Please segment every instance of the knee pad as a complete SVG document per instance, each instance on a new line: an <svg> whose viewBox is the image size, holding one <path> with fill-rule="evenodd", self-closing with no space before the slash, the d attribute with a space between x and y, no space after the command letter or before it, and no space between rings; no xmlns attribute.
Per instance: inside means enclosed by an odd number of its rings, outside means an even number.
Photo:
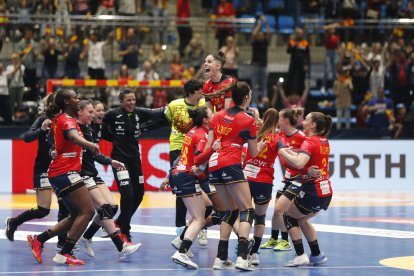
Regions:
<svg viewBox="0 0 414 276"><path fill-rule="evenodd" d="M38 219L46 217L50 212L50 209L41 207L42 206L39 206L35 209L35 208L31 210L33 210L34 218L38 218Z"/></svg>
<svg viewBox="0 0 414 276"><path fill-rule="evenodd" d="M297 219L294 218L286 214L283 215L283 216L285 224L285 225L287 229L288 230L294 227L298 227L298 223Z"/></svg>
<svg viewBox="0 0 414 276"><path fill-rule="evenodd" d="M213 206L206 206L205 214L205 218L209 217L212 213L213 211Z"/></svg>
<svg viewBox="0 0 414 276"><path fill-rule="evenodd" d="M260 215L260 216L256 214L255 215L255 225L265 225L265 221L266 215Z"/></svg>
<svg viewBox="0 0 414 276"><path fill-rule="evenodd" d="M119 207L118 206L116 203L115 205L111 205L112 213L112 217L114 217L115 216L117 212Z"/></svg>
<svg viewBox="0 0 414 276"><path fill-rule="evenodd" d="M222 220L223 221L232 226L233 226L237 219L239 215L239 211L237 208L236 210L230 211L226 211L224 216Z"/></svg>
<svg viewBox="0 0 414 276"><path fill-rule="evenodd" d="M221 211L217 211L211 214L211 216L213 225L219 225L223 219L226 213Z"/></svg>
<svg viewBox="0 0 414 276"><path fill-rule="evenodd" d="M255 216L255 212L253 208L249 208L249 209L244 210L240 212L240 222L246 222L250 223L251 226L252 224Z"/></svg>
<svg viewBox="0 0 414 276"><path fill-rule="evenodd" d="M102 220L111 219L113 217L112 210L112 206L109 204L104 204L98 208L97 211L98 214L101 221Z"/></svg>

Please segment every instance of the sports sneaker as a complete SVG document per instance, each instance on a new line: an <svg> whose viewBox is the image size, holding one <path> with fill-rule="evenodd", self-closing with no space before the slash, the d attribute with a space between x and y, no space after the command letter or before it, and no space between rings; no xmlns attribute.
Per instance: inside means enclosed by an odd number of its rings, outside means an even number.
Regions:
<svg viewBox="0 0 414 276"><path fill-rule="evenodd" d="M130 255L136 252L142 245L141 243L133 244L124 243L123 246L123 248L121 252L119 252L119 256L120 260L122 260L126 258Z"/></svg>
<svg viewBox="0 0 414 276"><path fill-rule="evenodd" d="M312 265L320 265L326 262L327 262L328 258L326 256L323 252L320 252L320 254L316 256L312 256L312 254L309 258L309 264Z"/></svg>
<svg viewBox="0 0 414 276"><path fill-rule="evenodd" d="M275 251L288 251L292 250L292 248L289 241L288 241L281 239L277 241L277 245L272 249Z"/></svg>
<svg viewBox="0 0 414 276"><path fill-rule="evenodd" d="M190 259L187 254L183 253L181 253L178 251L177 250L171 258L174 262L185 267L189 269L197 269L199 268L197 264L190 260Z"/></svg>
<svg viewBox="0 0 414 276"><path fill-rule="evenodd" d="M84 261L79 259L78 259L72 255L68 254L63 254L57 253L53 259L54 262L60 264L65 264L69 265L76 266L84 265Z"/></svg>
<svg viewBox="0 0 414 276"><path fill-rule="evenodd" d="M303 254L299 256L296 255L293 260L287 262L282 266L289 267L294 267L308 265L309 263L309 259L306 253Z"/></svg>
<svg viewBox="0 0 414 276"><path fill-rule="evenodd" d="M235 268L235 264L230 260L228 259L224 261L216 257L213 265L213 269L216 270L222 270L233 269Z"/></svg>
<svg viewBox="0 0 414 276"><path fill-rule="evenodd" d="M199 234L198 237L198 242L200 246L206 246L208 243L207 235L207 231L206 229L202 229Z"/></svg>
<svg viewBox="0 0 414 276"><path fill-rule="evenodd" d="M177 237L172 241L171 240L171 244L175 249L179 250L179 249L181 245L182 241L179 236ZM194 258L194 255L192 251L190 250L188 250L186 254L189 256L187 257Z"/></svg>
<svg viewBox="0 0 414 276"><path fill-rule="evenodd" d="M83 250L88 256L93 257L95 256L92 247L92 239L89 240L83 237L82 236L79 240L80 245Z"/></svg>
<svg viewBox="0 0 414 276"><path fill-rule="evenodd" d="M237 256L237 262L236 260L235 268L240 269L238 270L249 271L254 271L255 269L255 268L246 258L246 260L239 256L238 258Z"/></svg>
<svg viewBox="0 0 414 276"><path fill-rule="evenodd" d="M32 250L32 252L34 256L38 263L42 263L42 252L43 244L37 240L37 235L34 235L33 237L30 235L28 235L27 238L28 243Z"/></svg>
<svg viewBox="0 0 414 276"><path fill-rule="evenodd" d="M254 254L248 255L248 258L249 262L253 265L257 265L255 266L259 265L260 261L259 260L258 254L256 253L252 253Z"/></svg>
<svg viewBox="0 0 414 276"><path fill-rule="evenodd" d="M58 242L55 247L55 250L59 252L62 250L63 244L62 244ZM72 251L79 251L80 248L79 247L78 243L76 243L73 248Z"/></svg>
<svg viewBox="0 0 414 276"><path fill-rule="evenodd" d="M262 249L274 249L275 246L277 246L278 242L279 241L272 238L271 238L267 240L264 244L259 247Z"/></svg>
<svg viewBox="0 0 414 276"><path fill-rule="evenodd" d="M100 237L103 238L109 238L110 234L103 228L101 228L100 231Z"/></svg>
<svg viewBox="0 0 414 276"><path fill-rule="evenodd" d="M17 229L16 227L12 226L10 222L11 222L12 218L8 217L7 217L5 221L5 235L9 241L14 241L14 233Z"/></svg>

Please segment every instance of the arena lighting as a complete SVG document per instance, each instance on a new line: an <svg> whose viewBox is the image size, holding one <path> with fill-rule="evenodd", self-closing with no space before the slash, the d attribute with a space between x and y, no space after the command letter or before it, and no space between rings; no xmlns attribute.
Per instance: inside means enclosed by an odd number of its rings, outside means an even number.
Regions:
<svg viewBox="0 0 414 276"><path fill-rule="evenodd" d="M167 49L167 45L163 44L165 45L162 45L161 49L165 51Z"/></svg>

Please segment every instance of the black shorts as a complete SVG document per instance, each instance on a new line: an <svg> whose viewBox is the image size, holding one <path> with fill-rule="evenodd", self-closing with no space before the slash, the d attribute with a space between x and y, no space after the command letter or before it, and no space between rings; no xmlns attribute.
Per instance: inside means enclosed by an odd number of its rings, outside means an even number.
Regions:
<svg viewBox="0 0 414 276"><path fill-rule="evenodd" d="M48 174L46 173L42 173L40 174L34 175L33 179L34 185L34 189L37 190L44 190L51 189L53 188L50 183L48 178Z"/></svg>
<svg viewBox="0 0 414 276"><path fill-rule="evenodd" d="M52 186L53 187L58 198L62 198L64 197L69 193L85 185L82 178L77 171L73 171L58 176L49 178L49 180Z"/></svg>
<svg viewBox="0 0 414 276"><path fill-rule="evenodd" d="M262 205L268 203L272 198L272 191L273 185L268 183L258 182L253 181L249 180L249 183L251 194L255 204Z"/></svg>
<svg viewBox="0 0 414 276"><path fill-rule="evenodd" d="M87 176L82 176L83 181L86 187L89 191L93 189L97 188L97 184L94 179L93 177Z"/></svg>
<svg viewBox="0 0 414 276"><path fill-rule="evenodd" d="M106 184L102 179L101 177L97 176L92 178L94 179L94 180L96 184L97 185L106 185Z"/></svg>
<svg viewBox="0 0 414 276"><path fill-rule="evenodd" d="M286 182L285 188L282 194L288 198L291 201L299 194L302 189L302 184L296 181L286 181L285 184Z"/></svg>
<svg viewBox="0 0 414 276"><path fill-rule="evenodd" d="M200 185L197 178L194 176L186 172L177 172L179 173L174 173L169 176L169 184L173 193L174 194L178 197L184 197L196 195L201 195L201 190Z"/></svg>
<svg viewBox="0 0 414 276"><path fill-rule="evenodd" d="M307 215L311 213L316 213L320 211L321 210L327 210L330 204L332 198L332 194L326 197L320 197L313 195L311 195L303 191L301 191L295 198L294 200L295 204L298 209L302 214Z"/></svg>
<svg viewBox="0 0 414 276"><path fill-rule="evenodd" d="M223 185L241 182L247 181L244 175L244 173L241 164L235 164L228 166L224 167L212 172L210 172L209 177L209 181L211 185Z"/></svg>
<svg viewBox="0 0 414 276"><path fill-rule="evenodd" d="M205 179L201 181L199 179L200 186L203 191L208 195L211 195L216 193L217 192L215 187L209 183L208 179Z"/></svg>

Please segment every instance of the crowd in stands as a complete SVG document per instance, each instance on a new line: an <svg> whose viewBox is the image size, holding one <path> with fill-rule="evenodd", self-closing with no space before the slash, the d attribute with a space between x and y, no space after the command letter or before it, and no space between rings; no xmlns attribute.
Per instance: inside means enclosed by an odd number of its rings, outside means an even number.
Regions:
<svg viewBox="0 0 414 276"><path fill-rule="evenodd" d="M194 78L203 78L203 66L206 53L205 44L200 33L194 32L191 26L191 5L201 5L211 20L240 18L247 14L254 16L256 20L250 31L248 43L251 47L251 58L248 69L255 103L263 113L267 108L296 105L309 107L308 99L313 96L309 91L316 88L321 91L322 96L334 95L335 101L324 101L319 107L335 109L337 129L355 127L382 129L384 136L403 137L414 137L413 133L406 133L404 126L413 121L412 106L414 79L414 41L408 29L396 28L381 30L375 27L361 31L353 29L358 19L414 18L414 1L327 0L303 1L266 0L256 1L219 0L215 1L165 0L94 0L44 0L38 1L16 0L0 0L0 48L6 38L14 43L13 52L0 68L0 82L8 88L7 93L0 89L0 98L7 96L10 108L1 115L3 122L10 123L14 120L23 100L36 101L44 92L45 80L54 78L140 80L175 79L188 80ZM278 61L269 60L268 56L273 34L278 33L277 18L284 15L291 15L296 25L305 27L292 29L292 38L286 41L286 54L290 55L289 69L284 83L268 79L268 65ZM224 53L226 60L223 73L238 77L241 62L238 35L239 30L230 23L210 24L217 40L217 49ZM145 26L123 27L74 24L66 15L94 15L151 16L157 22L150 29ZM324 71L320 80L312 77L311 47L316 46L308 37L316 33L310 26L300 22L304 18L335 19L336 23L322 25L317 35L319 46L325 48L325 58ZM105 60L105 49L109 46L120 61L112 65L114 74L108 73L108 64ZM177 43L170 41L168 33L169 16L176 16ZM152 91L143 92L141 104L154 107ZM43 20L34 25L28 15L51 16L50 22ZM117 104L110 92L93 94L104 95L108 104ZM151 48L144 51L143 36L151 36L150 42ZM18 24L8 23L7 17L12 17L17 14ZM176 14L167 7L176 4ZM166 46L175 48L168 56ZM41 71L35 69L39 62L43 63Z"/></svg>

